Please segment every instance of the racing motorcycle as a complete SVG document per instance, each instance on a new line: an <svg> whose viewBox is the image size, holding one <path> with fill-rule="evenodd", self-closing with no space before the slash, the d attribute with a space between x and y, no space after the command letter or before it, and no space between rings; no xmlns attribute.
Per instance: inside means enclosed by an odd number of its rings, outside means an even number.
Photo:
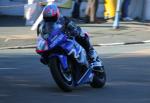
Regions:
<svg viewBox="0 0 150 103"><path fill-rule="evenodd" d="M58 86L59 87L63 90L63 91L68 92L72 91L74 87L76 87L82 84L89 84L94 88L101 88L105 85L106 79L106 75L104 67L102 63L101 64L98 68L100 68L104 71L93 70L92 67L91 63L89 63L88 57L86 52L84 48L76 41L74 37L70 36L64 32L63 32L61 28L56 28L48 35L46 39L47 43L46 42L47 46L48 50L47 49L46 56L42 60L49 68L53 78Z"/></svg>

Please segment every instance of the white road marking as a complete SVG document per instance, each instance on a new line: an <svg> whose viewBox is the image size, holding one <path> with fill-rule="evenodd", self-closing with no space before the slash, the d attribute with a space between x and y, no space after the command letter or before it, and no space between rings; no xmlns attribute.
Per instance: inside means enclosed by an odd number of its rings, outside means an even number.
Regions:
<svg viewBox="0 0 150 103"><path fill-rule="evenodd" d="M0 97L4 97L9 96L11 95L4 94L0 94Z"/></svg>
<svg viewBox="0 0 150 103"><path fill-rule="evenodd" d="M0 68L0 70L9 70L16 69L18 68Z"/></svg>

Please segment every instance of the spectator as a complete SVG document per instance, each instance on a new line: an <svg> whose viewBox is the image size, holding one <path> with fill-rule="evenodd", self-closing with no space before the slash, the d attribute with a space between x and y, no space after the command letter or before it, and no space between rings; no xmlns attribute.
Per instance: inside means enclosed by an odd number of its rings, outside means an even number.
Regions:
<svg viewBox="0 0 150 103"><path fill-rule="evenodd" d="M131 0L124 0L122 6L122 19L125 21L132 21L133 19L132 18L128 16L128 9L131 2Z"/></svg>
<svg viewBox="0 0 150 103"><path fill-rule="evenodd" d="M98 6L98 0L88 0L88 2L85 13L86 17L86 21L87 23L90 22L92 23L95 22L96 18L96 14Z"/></svg>
<svg viewBox="0 0 150 103"><path fill-rule="evenodd" d="M107 18L109 20L113 20L115 16L116 8L117 4L117 0L104 0L104 17L107 21Z"/></svg>
<svg viewBox="0 0 150 103"><path fill-rule="evenodd" d="M80 10L81 0L75 0L75 1L72 13L72 17L78 19L80 18Z"/></svg>

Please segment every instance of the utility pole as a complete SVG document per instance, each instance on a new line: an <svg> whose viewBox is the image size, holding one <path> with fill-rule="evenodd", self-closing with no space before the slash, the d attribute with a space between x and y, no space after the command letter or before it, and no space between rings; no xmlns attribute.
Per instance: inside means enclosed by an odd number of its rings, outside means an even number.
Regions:
<svg viewBox="0 0 150 103"><path fill-rule="evenodd" d="M122 0L117 0L117 6L116 10L115 19L113 25L113 29L118 29L119 27L120 15L121 8Z"/></svg>

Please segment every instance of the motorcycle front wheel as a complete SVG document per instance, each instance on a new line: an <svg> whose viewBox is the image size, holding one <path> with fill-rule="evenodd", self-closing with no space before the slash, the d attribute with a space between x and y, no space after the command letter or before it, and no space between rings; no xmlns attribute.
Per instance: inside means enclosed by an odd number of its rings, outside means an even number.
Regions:
<svg viewBox="0 0 150 103"><path fill-rule="evenodd" d="M50 69L50 71L55 81L59 88L60 88L65 92L71 92L73 88L73 80L71 66L70 62L69 65L68 63L69 67L67 70L64 69L60 61L58 61L60 60L56 58L52 58L49 62L48 65Z"/></svg>

